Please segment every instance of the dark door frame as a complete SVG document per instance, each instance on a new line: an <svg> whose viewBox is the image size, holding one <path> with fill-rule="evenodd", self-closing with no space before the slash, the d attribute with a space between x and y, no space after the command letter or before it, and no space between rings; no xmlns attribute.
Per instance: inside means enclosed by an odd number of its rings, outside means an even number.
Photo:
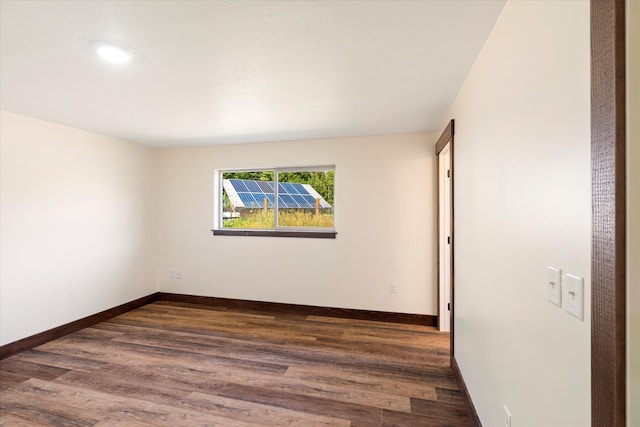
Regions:
<svg viewBox="0 0 640 427"><path fill-rule="evenodd" d="M625 78L625 0L591 0L591 160L592 182L592 242L591 265L591 385L592 426L624 427L626 423L626 198L625 135L626 131Z"/></svg>
<svg viewBox="0 0 640 427"><path fill-rule="evenodd" d="M454 349L454 310L455 308L454 299L454 206L454 121L452 118L449 123L436 143L435 147L436 161L436 182L438 183L437 194L437 216L438 220L437 235L437 240L438 244L437 251L437 258L438 318L444 314L440 312L440 306L439 302L440 296L440 253L439 248L441 236L440 235L440 189L439 185L440 169L438 158L439 154L448 143L449 145L451 171L450 182L450 201L451 205L450 212L450 244L451 248L450 265L451 300L450 321L450 356L453 361Z"/></svg>

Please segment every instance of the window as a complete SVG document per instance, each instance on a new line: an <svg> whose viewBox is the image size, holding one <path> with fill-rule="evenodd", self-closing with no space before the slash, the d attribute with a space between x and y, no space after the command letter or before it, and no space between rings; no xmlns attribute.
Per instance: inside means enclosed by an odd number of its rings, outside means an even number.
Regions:
<svg viewBox="0 0 640 427"><path fill-rule="evenodd" d="M256 170L226 170L217 172L216 213L214 235L246 235L300 237L322 237L335 238L334 213L334 166L329 166L298 168L280 168Z"/></svg>

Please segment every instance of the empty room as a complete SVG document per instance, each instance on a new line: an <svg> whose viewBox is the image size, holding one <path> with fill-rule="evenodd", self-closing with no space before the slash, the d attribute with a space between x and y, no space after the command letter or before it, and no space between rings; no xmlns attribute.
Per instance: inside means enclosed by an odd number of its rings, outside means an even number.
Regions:
<svg viewBox="0 0 640 427"><path fill-rule="evenodd" d="M640 83L640 2L636 0L213 1L177 0L0 0L0 426L340 426L631 427L640 425Z"/></svg>

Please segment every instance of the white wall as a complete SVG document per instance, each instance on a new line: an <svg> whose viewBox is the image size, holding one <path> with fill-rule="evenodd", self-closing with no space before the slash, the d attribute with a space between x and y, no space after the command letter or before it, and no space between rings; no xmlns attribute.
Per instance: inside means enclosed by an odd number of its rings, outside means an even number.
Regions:
<svg viewBox="0 0 640 427"><path fill-rule="evenodd" d="M14 341L155 292L153 224L153 158L151 149L102 136L2 111L0 118L0 345Z"/></svg>
<svg viewBox="0 0 640 427"><path fill-rule="evenodd" d="M424 314L436 314L435 259L435 168L433 134L406 135L332 139L311 141L162 149L158 157L158 282L160 291L263 301ZM315 239L221 236L212 236L214 200L213 182L216 169L320 165L335 164L335 222L338 235L336 239ZM181 269L182 280L169 279L169 269ZM390 281L398 282L398 294L389 294Z"/></svg>
<svg viewBox="0 0 640 427"><path fill-rule="evenodd" d="M628 395L627 402L628 418L627 423L629 427L640 426L640 358L640 203L640 83L638 79L640 72L640 1L628 0L627 5L627 160L627 184L628 200L627 223L628 231L627 264L628 268L627 281L627 306L628 320L627 324L628 342L627 348L628 372Z"/></svg>
<svg viewBox="0 0 640 427"><path fill-rule="evenodd" d="M507 5L466 80L450 112L450 117L456 120L455 149L455 355L484 426L503 426L503 404L509 407L514 427L566 427L590 425L590 239L591 232L590 197L590 100L589 3L585 1L511 1ZM581 322L547 301L547 265L555 265L568 272L585 277L585 319Z"/></svg>

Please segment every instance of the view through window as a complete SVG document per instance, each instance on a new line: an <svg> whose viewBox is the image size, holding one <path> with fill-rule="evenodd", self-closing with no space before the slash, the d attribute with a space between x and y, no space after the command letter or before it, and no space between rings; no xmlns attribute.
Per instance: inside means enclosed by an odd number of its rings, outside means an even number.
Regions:
<svg viewBox="0 0 640 427"><path fill-rule="evenodd" d="M334 230L334 167L315 167L300 169L280 169L241 171L221 171L222 195L222 203L218 203L222 229L263 230L283 229L292 230Z"/></svg>

